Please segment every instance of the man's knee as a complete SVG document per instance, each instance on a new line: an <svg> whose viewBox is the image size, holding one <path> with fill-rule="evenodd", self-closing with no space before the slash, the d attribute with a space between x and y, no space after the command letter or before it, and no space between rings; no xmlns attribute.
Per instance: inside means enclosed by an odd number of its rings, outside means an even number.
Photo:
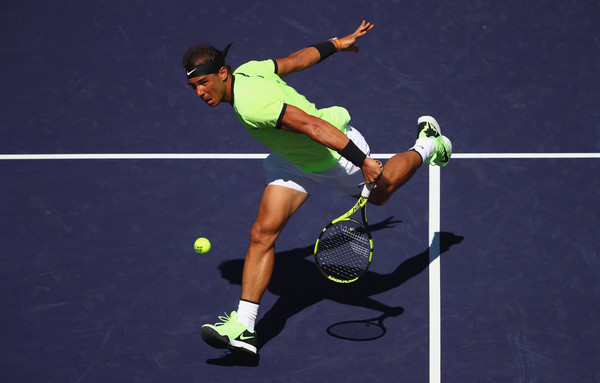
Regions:
<svg viewBox="0 0 600 383"><path fill-rule="evenodd" d="M389 199L395 190L390 186L380 185L376 185L378 186L374 189L369 198L369 202L375 205L380 206L384 205Z"/></svg>
<svg viewBox="0 0 600 383"><path fill-rule="evenodd" d="M277 224L275 224L270 220L266 220L256 220L252 226L250 233L250 239L251 243L269 243L273 242L278 235L281 230Z"/></svg>
<svg viewBox="0 0 600 383"><path fill-rule="evenodd" d="M369 203L373 204L377 206L381 206L385 204L388 201L389 197L390 196L378 196L372 195L369 199Z"/></svg>

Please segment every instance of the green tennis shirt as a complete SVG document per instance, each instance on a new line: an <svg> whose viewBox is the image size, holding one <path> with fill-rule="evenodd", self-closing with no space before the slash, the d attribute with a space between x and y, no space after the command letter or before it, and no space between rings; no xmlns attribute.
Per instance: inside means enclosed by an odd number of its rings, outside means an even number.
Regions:
<svg viewBox="0 0 600 383"><path fill-rule="evenodd" d="M292 105L311 115L318 117L328 122L344 133L351 117L346 109L338 106L319 109L281 79L276 73L276 62L272 60L246 62L234 71L233 92L233 105L236 115L250 134L264 144L273 152L287 158L306 172L314 172L328 169L336 163L340 156L336 151L332 150L313 140L308 135L291 132L281 129L281 121L288 105Z"/></svg>

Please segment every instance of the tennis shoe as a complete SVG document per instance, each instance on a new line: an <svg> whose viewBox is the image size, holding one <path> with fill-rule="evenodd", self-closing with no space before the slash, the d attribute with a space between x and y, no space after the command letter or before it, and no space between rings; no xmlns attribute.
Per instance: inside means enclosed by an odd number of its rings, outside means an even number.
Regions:
<svg viewBox="0 0 600 383"><path fill-rule="evenodd" d="M235 310L229 315L219 316L220 322L213 325L206 324L201 327L201 337L206 343L212 347L220 349L229 348L229 349L243 351L252 354L257 354L257 336L256 332L250 332L245 325L238 321L238 315Z"/></svg>
<svg viewBox="0 0 600 383"><path fill-rule="evenodd" d="M452 152L452 143L448 138L442 135L440 126L434 118L430 116L423 116L418 119L418 138L432 138L435 142L435 152L423 163L442 167L448 165Z"/></svg>

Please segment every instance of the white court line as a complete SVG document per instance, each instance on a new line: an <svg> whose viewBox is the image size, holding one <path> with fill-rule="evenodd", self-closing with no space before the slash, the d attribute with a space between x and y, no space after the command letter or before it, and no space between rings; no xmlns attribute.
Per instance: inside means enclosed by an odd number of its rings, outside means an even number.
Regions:
<svg viewBox="0 0 600 383"><path fill-rule="evenodd" d="M440 187L440 167L436 166L430 166L429 171L429 240L430 244L429 251L429 346L429 383L441 383L441 298L440 257L440 208L441 204Z"/></svg>
<svg viewBox="0 0 600 383"><path fill-rule="evenodd" d="M581 158L600 158L600 153L456 153L452 155L452 159L514 159L541 159L554 158L558 159Z"/></svg>
<svg viewBox="0 0 600 383"><path fill-rule="evenodd" d="M600 158L600 153L453 153L451 158L453 159L542 159L555 158L560 159L575 158ZM380 154L372 154L372 157L377 158L390 158L396 154L386 153L382 153Z"/></svg>
<svg viewBox="0 0 600 383"><path fill-rule="evenodd" d="M84 153L80 154L4 154L0 155L0 160L93 160L100 159L104 160L145 159L264 159L269 154L265 153L128 153ZM454 153L451 159L539 159L556 158L560 159L573 158L577 158L584 159L589 158L600 158L600 153ZM371 157L385 159L390 158L396 153L373 153Z"/></svg>
<svg viewBox="0 0 600 383"><path fill-rule="evenodd" d="M86 154L20 154L0 155L0 160L95 160L99 159L103 160L160 159L263 159L267 157L267 154L261 153L92 153Z"/></svg>

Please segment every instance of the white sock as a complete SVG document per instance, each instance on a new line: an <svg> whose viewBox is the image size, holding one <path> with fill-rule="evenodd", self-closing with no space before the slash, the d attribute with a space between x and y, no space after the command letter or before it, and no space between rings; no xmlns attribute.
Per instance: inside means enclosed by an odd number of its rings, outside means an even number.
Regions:
<svg viewBox="0 0 600 383"><path fill-rule="evenodd" d="M408 150L413 150L417 152L421 157L424 162L433 154L436 148L435 141L433 138L418 138L415 143L415 145Z"/></svg>
<svg viewBox="0 0 600 383"><path fill-rule="evenodd" d="M238 316L238 321L245 325L249 332L254 332L254 328L258 310L259 304L244 300L240 300L237 312Z"/></svg>

